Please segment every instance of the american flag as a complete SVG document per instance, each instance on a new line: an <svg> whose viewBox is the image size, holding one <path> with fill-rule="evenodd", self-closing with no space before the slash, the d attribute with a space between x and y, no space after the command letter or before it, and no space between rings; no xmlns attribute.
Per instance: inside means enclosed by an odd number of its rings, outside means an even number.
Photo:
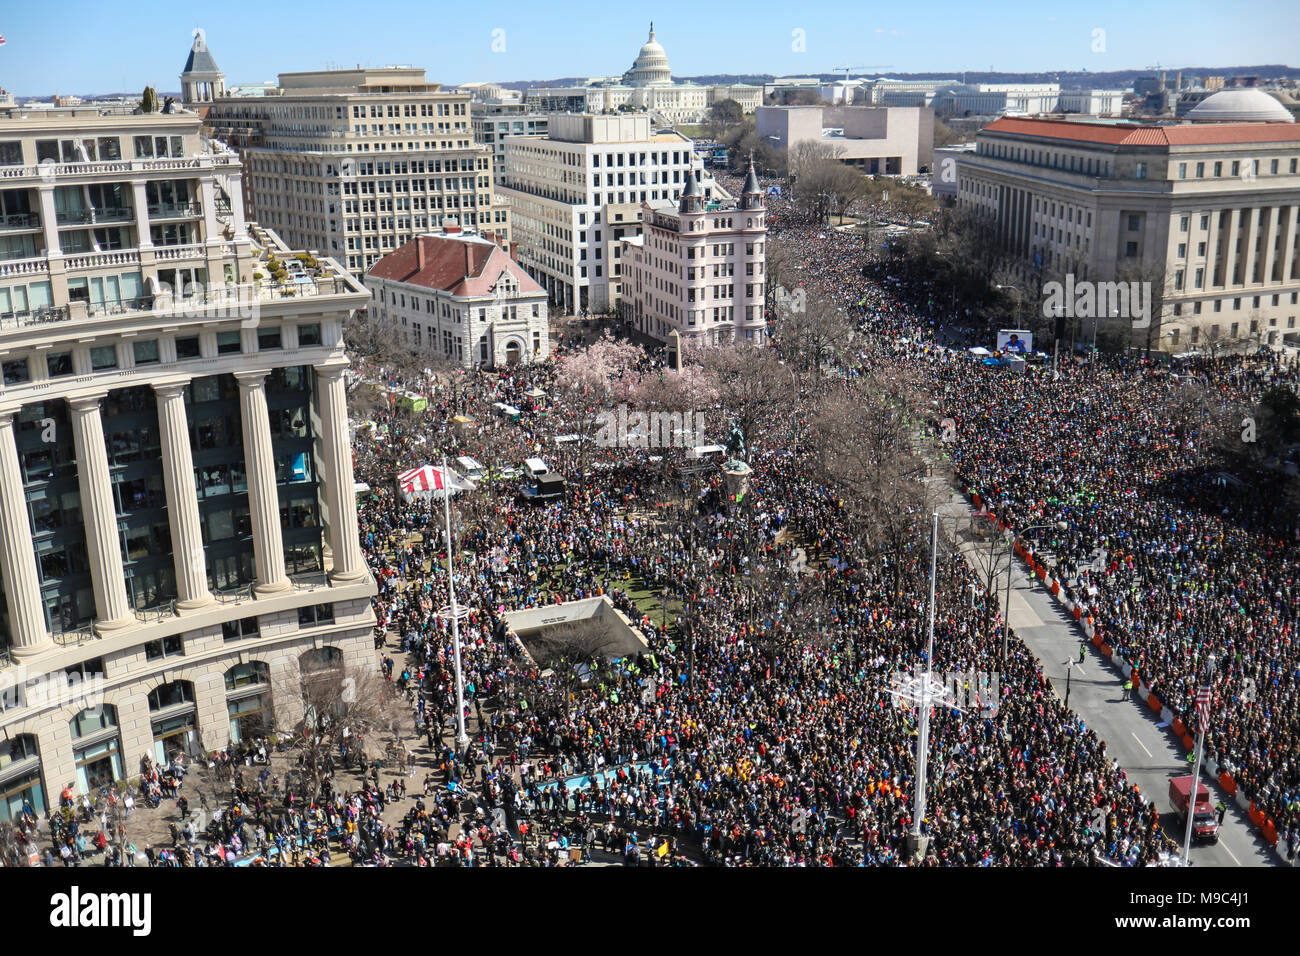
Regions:
<svg viewBox="0 0 1300 956"><path fill-rule="evenodd" d="M1203 734L1208 730L1210 715L1211 689L1207 682L1198 691L1195 701L1196 710L1198 715L1198 733Z"/></svg>

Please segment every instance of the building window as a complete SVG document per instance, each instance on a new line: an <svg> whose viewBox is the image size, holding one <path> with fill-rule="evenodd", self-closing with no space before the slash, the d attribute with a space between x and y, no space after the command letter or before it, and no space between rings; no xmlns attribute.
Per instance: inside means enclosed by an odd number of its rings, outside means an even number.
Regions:
<svg viewBox="0 0 1300 956"><path fill-rule="evenodd" d="M223 639L226 643L259 636L258 620L255 616L244 619L224 622L222 626L223 632Z"/></svg>
<svg viewBox="0 0 1300 956"><path fill-rule="evenodd" d="M201 354L200 341L198 336L187 336L185 337L179 337L175 340L176 346L176 351L178 360L182 360L200 358Z"/></svg>
<svg viewBox="0 0 1300 956"><path fill-rule="evenodd" d="M47 364L48 374L50 378L65 376L73 374L72 352L47 353Z"/></svg>
<svg viewBox="0 0 1300 956"><path fill-rule="evenodd" d="M259 351L271 351L282 349L281 334L280 328L263 328L258 330L258 345Z"/></svg>
<svg viewBox="0 0 1300 956"><path fill-rule="evenodd" d="M134 363L138 366L158 363L159 359L158 340L147 340L133 342Z"/></svg>
<svg viewBox="0 0 1300 956"><path fill-rule="evenodd" d="M221 355L241 352L241 339L240 332L236 331L217 332L217 353Z"/></svg>
<svg viewBox="0 0 1300 956"><path fill-rule="evenodd" d="M307 323L298 326L299 347L316 346L321 345L321 328L320 323Z"/></svg>
<svg viewBox="0 0 1300 956"><path fill-rule="evenodd" d="M118 364L116 347L112 346L92 347L90 354L92 370L99 371L116 368Z"/></svg>
<svg viewBox="0 0 1300 956"><path fill-rule="evenodd" d="M146 642L144 646L146 660L154 660L174 656L183 656L184 652L182 637L175 635L158 640Z"/></svg>
<svg viewBox="0 0 1300 956"><path fill-rule="evenodd" d="M317 626L334 622L334 610L332 604L303 606L299 610L299 624L300 628Z"/></svg>

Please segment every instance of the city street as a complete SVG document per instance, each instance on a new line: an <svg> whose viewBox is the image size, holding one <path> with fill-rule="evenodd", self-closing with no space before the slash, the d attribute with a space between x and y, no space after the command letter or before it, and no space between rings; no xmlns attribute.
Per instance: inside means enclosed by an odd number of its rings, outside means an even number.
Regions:
<svg viewBox="0 0 1300 956"><path fill-rule="evenodd" d="M1038 658L1057 693L1064 700L1067 687L1067 669L1073 671L1069 678L1069 706L1107 743L1108 751L1142 793L1156 800L1165 832L1181 846L1184 832L1168 805L1168 778L1191 771L1185 752L1167 727L1160 727L1160 716L1136 701L1123 701L1124 675L1088 641L1081 628L1045 588L1027 574L1019 560L1014 564L1008 623ZM1212 804L1221 800L1228 806L1218 844L1192 844L1192 866L1278 866L1278 857L1250 823L1244 811L1203 771L1200 779L1210 787ZM955 493L940 513L967 521L973 510L964 497ZM1084 641L1088 653L1082 666L1078 662L1079 642ZM972 551L977 545L967 537L962 551Z"/></svg>

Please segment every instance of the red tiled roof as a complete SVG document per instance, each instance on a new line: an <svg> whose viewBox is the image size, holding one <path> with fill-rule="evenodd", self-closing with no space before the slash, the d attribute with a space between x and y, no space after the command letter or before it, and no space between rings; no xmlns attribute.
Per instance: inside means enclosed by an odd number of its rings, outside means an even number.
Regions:
<svg viewBox="0 0 1300 956"><path fill-rule="evenodd" d="M495 244L441 236L419 236L377 261L367 275L439 290L458 296L476 296L490 294L493 286L502 272L507 272L516 280L520 293L539 293L544 291L515 260Z"/></svg>
<svg viewBox="0 0 1300 956"><path fill-rule="evenodd" d="M1003 117L984 127L985 131L1118 146L1166 146L1221 145L1282 142L1300 142L1300 124L1282 123L1262 123L1184 124L1169 126L1087 123L1040 119Z"/></svg>

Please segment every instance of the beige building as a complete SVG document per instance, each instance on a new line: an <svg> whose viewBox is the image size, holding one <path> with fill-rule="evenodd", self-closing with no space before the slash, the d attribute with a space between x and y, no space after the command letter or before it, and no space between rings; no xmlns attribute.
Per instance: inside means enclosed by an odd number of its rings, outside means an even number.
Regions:
<svg viewBox="0 0 1300 956"><path fill-rule="evenodd" d="M625 301L631 323L642 332L666 343L674 330L687 343L716 345L747 342L758 346L766 342L766 322L764 310L766 222L762 190L751 165L739 202L709 201L696 179L691 178L676 203L662 199L643 202L643 235L624 240Z"/></svg>
<svg viewBox="0 0 1300 956"><path fill-rule="evenodd" d="M566 314L579 309L606 310L618 306L623 284L622 239L640 234L642 202L661 200L676 201L686 184L689 171L702 172L702 160L694 154L691 140L676 132L652 132L647 115L605 116L566 114L553 116L546 138L511 137L506 140L506 184L498 188L509 204L520 261ZM702 187L709 198L731 199L716 183L706 177Z"/></svg>
<svg viewBox="0 0 1300 956"><path fill-rule="evenodd" d="M1175 352L1211 341L1280 345L1300 317L1300 126L1290 122L1251 121L1254 116L1270 117L1276 102L1261 92L1256 107L1241 103L1227 122L1144 125L1001 118L978 133L976 152L957 158L959 205L984 215L995 226L1000 244L1016 258L1021 276L1033 297L1043 284L1072 274L1076 280L1163 282L1163 313L1151 317L1151 345ZM1207 113L1226 118L1213 96L1203 102ZM1149 333L1136 330L1133 337L1145 344Z"/></svg>
<svg viewBox="0 0 1300 956"><path fill-rule="evenodd" d="M801 142L820 143L836 149L842 161L869 174L914 175L931 164L934 132L934 111L928 107L807 106L803 107L761 107L756 111L757 133L784 154Z"/></svg>
<svg viewBox="0 0 1300 956"><path fill-rule="evenodd" d="M330 260L296 260L274 235L244 220L239 195L240 164L235 154L204 143L195 114L103 116L96 110L74 109L0 120L0 238L5 243L0 261L0 820L29 804L38 815L56 804L65 783L84 793L138 773L141 759L206 752L270 728L290 729L301 716L300 681L317 674L373 667L373 584L359 547L343 381L342 323L369 300L365 289ZM276 281L269 258L295 266Z"/></svg>
<svg viewBox="0 0 1300 956"><path fill-rule="evenodd" d="M541 360L550 355L547 294L492 236L467 233L451 226L437 234L422 235L379 261L365 276L365 284L373 295L370 316L399 330L410 349L468 368L506 366Z"/></svg>
<svg viewBox="0 0 1300 956"><path fill-rule="evenodd" d="M246 166L245 185L249 216L274 229L296 248L314 249L336 258L356 276L421 232L447 225L510 233L507 210L493 199L492 148L475 140L470 111L470 92L443 90L440 84L426 81L423 69L387 67L280 74L278 86L257 96L228 96L214 100L206 117L212 134L238 150Z"/></svg>

